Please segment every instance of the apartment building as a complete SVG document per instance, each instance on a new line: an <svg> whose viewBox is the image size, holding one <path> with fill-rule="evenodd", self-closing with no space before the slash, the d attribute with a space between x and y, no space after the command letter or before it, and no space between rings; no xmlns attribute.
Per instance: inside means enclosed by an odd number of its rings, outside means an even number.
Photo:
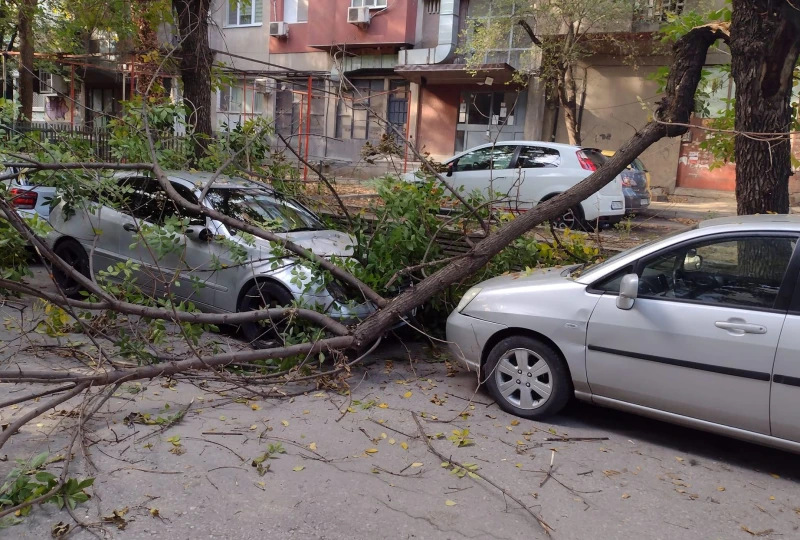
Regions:
<svg viewBox="0 0 800 540"><path fill-rule="evenodd" d="M467 21L496 17L492 0L254 0L237 4L235 0L218 0L213 15L216 25L210 38L218 59L235 70L235 80L215 95L217 125L234 125L242 119L258 116L274 119L276 131L315 162L359 163L362 148L392 131L386 121L409 138L417 149L439 159L488 141L522 139L568 141L562 112L546 103L543 88L535 77L524 86L514 83L516 70L535 67L535 51L522 29L511 31L506 45L488 53L478 70L468 70L459 51L465 48ZM707 11L723 5L725 0L640 0L634 3L631 19L602 30L629 45L624 51L606 44L584 59L577 71L582 141L585 145L614 151L646 123L661 96L652 75L671 60L653 36L672 14L688 10ZM660 140L641 157L649 168L655 192L674 193L676 189L734 190L733 166L711 168L712 157L700 148L704 130L694 129L681 140ZM707 57L708 70L719 73L720 80L709 88L709 108L692 121L700 125L724 111L733 95L732 83L719 67L730 61L724 51L711 51Z"/></svg>

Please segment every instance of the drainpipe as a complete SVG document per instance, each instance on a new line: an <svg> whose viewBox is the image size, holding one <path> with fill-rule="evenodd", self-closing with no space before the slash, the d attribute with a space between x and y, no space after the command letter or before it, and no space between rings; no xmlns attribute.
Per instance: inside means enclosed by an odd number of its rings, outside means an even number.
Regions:
<svg viewBox="0 0 800 540"><path fill-rule="evenodd" d="M399 51L399 65L420 64L436 64L450 61L454 55L457 46L459 30L459 16L460 0L441 0L440 7L438 38L437 46L426 49L414 49Z"/></svg>

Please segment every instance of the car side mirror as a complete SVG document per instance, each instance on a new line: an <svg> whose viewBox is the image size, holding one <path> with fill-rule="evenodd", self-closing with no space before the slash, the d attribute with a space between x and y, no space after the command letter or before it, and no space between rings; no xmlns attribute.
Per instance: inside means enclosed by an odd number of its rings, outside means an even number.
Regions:
<svg viewBox="0 0 800 540"><path fill-rule="evenodd" d="M619 294L616 301L616 305L619 309L628 310L632 309L638 294L639 282L639 278L637 274L628 274L623 277L621 281Z"/></svg>
<svg viewBox="0 0 800 540"><path fill-rule="evenodd" d="M452 177L453 173L453 170L456 162L452 162L447 165L447 169L446 176L448 177Z"/></svg>
<svg viewBox="0 0 800 540"><path fill-rule="evenodd" d="M212 235L209 229L205 227L197 225L194 225L187 228L185 232L186 237L193 241L202 242L206 242L210 241Z"/></svg>
<svg viewBox="0 0 800 540"><path fill-rule="evenodd" d="M702 268L703 262L703 257L697 254L696 249L692 249L687 252L683 264L684 271L698 271Z"/></svg>

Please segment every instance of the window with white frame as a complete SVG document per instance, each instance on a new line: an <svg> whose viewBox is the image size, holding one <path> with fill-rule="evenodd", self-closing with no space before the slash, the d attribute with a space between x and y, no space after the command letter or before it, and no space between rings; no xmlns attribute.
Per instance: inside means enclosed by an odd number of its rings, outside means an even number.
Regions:
<svg viewBox="0 0 800 540"><path fill-rule="evenodd" d="M261 25L263 18L263 0L247 0L241 1L233 0L229 0L228 7L227 26L240 26Z"/></svg>
<svg viewBox="0 0 800 540"><path fill-rule="evenodd" d="M288 23L302 23L308 21L308 9L310 0L284 0L284 21Z"/></svg>
<svg viewBox="0 0 800 540"><path fill-rule="evenodd" d="M351 7L362 7L379 8L383 8L387 7L387 0L351 0Z"/></svg>
<svg viewBox="0 0 800 540"><path fill-rule="evenodd" d="M218 90L218 120L231 126L262 115L264 110L264 95L256 90L253 81L247 81L246 84L241 82L223 86Z"/></svg>

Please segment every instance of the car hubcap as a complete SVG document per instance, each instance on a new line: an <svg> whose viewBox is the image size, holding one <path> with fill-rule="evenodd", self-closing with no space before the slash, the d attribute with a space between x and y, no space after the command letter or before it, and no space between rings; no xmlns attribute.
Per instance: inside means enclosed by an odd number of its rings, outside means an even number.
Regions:
<svg viewBox="0 0 800 540"><path fill-rule="evenodd" d="M552 392L552 380L550 368L543 358L538 354L528 349L511 349L500 358L495 373L495 381L500 392L506 400L517 408L531 410L543 406L548 400Z"/></svg>
<svg viewBox="0 0 800 540"><path fill-rule="evenodd" d="M558 219L556 224L557 228L562 229L574 229L576 224L576 219L575 214L572 209L569 209Z"/></svg>

